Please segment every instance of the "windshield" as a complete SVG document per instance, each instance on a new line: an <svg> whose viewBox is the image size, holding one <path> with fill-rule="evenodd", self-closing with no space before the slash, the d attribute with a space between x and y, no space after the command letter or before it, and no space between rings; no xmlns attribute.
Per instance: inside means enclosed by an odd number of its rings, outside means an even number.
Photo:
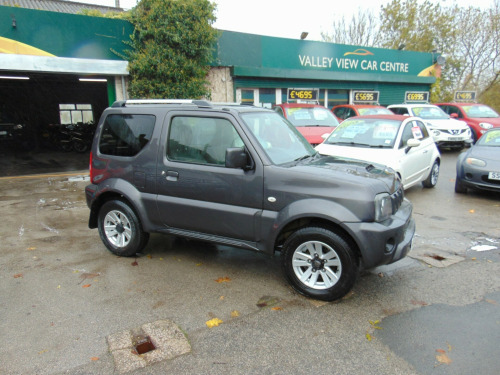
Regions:
<svg viewBox="0 0 500 375"><path fill-rule="evenodd" d="M485 105L471 105L469 106L462 106L462 108L466 113L468 117L473 118L496 118L500 117L494 110L489 107Z"/></svg>
<svg viewBox="0 0 500 375"><path fill-rule="evenodd" d="M496 130L491 130L487 132L478 140L477 145L485 146L490 147L500 147L500 129L494 129Z"/></svg>
<svg viewBox="0 0 500 375"><path fill-rule="evenodd" d="M286 113L286 117L295 127L302 126L323 126L334 127L338 126L339 122L335 117L332 112L324 107L292 107L290 108L285 108Z"/></svg>
<svg viewBox="0 0 500 375"><path fill-rule="evenodd" d="M394 113L388 109L383 107L379 107L381 108L358 108L358 111L360 115L393 115Z"/></svg>
<svg viewBox="0 0 500 375"><path fill-rule="evenodd" d="M358 118L356 119L348 119L341 123L330 135L324 143L346 146L363 147L392 148L395 142L401 122L398 120L376 119L369 118L365 119Z"/></svg>
<svg viewBox="0 0 500 375"><path fill-rule="evenodd" d="M258 141L268 156L274 164L280 164L292 162L309 156L313 156L316 152L312 146L307 141L287 120L275 112L249 112L241 114L241 117Z"/></svg>
<svg viewBox="0 0 500 375"><path fill-rule="evenodd" d="M419 117L423 119L450 119L449 115L445 113L442 109L436 106L431 106L433 107L413 107L413 111L414 115Z"/></svg>

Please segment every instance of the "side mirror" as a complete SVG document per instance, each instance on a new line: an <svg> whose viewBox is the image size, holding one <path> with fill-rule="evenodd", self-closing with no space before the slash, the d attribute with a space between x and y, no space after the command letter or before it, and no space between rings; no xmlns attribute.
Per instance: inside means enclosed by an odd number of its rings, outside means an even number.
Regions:
<svg viewBox="0 0 500 375"><path fill-rule="evenodd" d="M326 140L329 136L331 133L325 133L321 135L321 138L324 140Z"/></svg>
<svg viewBox="0 0 500 375"><path fill-rule="evenodd" d="M408 153L412 147L417 147L422 143L420 142L422 141L412 138L408 140L406 144L405 153Z"/></svg>
<svg viewBox="0 0 500 375"><path fill-rule="evenodd" d="M249 169L248 160L248 155L244 148L226 148L225 163L225 168L244 169Z"/></svg>

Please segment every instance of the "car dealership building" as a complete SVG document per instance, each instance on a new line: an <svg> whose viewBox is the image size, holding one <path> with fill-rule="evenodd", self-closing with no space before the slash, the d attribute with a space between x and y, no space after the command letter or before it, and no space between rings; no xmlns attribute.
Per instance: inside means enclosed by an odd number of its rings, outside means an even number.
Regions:
<svg viewBox="0 0 500 375"><path fill-rule="evenodd" d="M134 26L123 20L77 15L75 9L63 10L69 2L53 0L1 0L0 5L0 90L4 106L18 106L29 112L30 122L60 122L63 109L78 111L77 104L91 104L95 121L106 107L116 100L127 99L128 65L124 52ZM275 104L297 100L316 101L330 108L334 105L353 102L355 91L377 91L378 102L383 105L403 102L407 91L428 91L440 70L437 54L354 46L296 39L289 39L226 31L220 31L209 76L212 90L212 100L219 102L241 102L269 107ZM106 8L101 10L121 10L116 8L96 7L79 4L80 8Z"/></svg>

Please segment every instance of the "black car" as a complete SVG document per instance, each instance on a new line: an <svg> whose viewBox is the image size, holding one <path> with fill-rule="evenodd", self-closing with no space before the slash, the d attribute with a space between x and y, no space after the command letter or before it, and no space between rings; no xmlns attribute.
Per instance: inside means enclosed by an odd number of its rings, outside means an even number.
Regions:
<svg viewBox="0 0 500 375"><path fill-rule="evenodd" d="M404 198L403 186L393 171L383 166L318 154L294 126L274 111L242 105L218 104L194 100L133 100L116 103L102 114L91 151L90 172L91 184L86 187L86 198L90 211L89 228L98 228L103 243L112 253L122 256L133 256L144 248L151 233L162 233L271 254L281 252L282 268L287 279L298 292L318 299L335 300L345 295L354 285L360 267L369 268L394 262L404 257L410 249L415 230L411 203Z"/></svg>
<svg viewBox="0 0 500 375"><path fill-rule="evenodd" d="M460 154L457 161L457 172L455 186L455 193L467 193L468 188L479 190L500 191L500 129L496 128L488 131L468 150Z"/></svg>

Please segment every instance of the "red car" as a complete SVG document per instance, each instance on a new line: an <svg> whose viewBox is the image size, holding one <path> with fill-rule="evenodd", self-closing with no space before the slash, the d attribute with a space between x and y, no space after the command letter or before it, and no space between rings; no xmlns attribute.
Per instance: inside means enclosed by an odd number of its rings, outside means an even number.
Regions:
<svg viewBox="0 0 500 375"><path fill-rule="evenodd" d="M330 110L321 105L300 103L287 103L274 106L274 110L292 123L311 145L315 146L323 142L322 135L331 133L339 124L338 121Z"/></svg>
<svg viewBox="0 0 500 375"><path fill-rule="evenodd" d="M332 111L339 121L342 121L348 118L356 116L369 115L393 115L394 113L385 107L379 105L357 104L345 104L341 105L333 106Z"/></svg>
<svg viewBox="0 0 500 375"><path fill-rule="evenodd" d="M483 104L473 103L454 103L441 103L435 104L439 107L453 118L457 118L467 123L467 125L471 128L474 142L475 142L488 130L492 128L500 128L500 115L496 113L493 109Z"/></svg>

